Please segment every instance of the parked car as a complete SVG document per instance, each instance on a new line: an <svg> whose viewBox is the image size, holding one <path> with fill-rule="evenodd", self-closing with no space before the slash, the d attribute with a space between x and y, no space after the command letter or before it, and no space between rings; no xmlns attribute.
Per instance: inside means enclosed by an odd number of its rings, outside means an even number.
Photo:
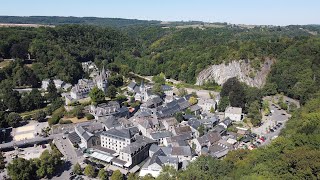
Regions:
<svg viewBox="0 0 320 180"><path fill-rule="evenodd" d="M274 132L274 129L270 129L271 132Z"/></svg>

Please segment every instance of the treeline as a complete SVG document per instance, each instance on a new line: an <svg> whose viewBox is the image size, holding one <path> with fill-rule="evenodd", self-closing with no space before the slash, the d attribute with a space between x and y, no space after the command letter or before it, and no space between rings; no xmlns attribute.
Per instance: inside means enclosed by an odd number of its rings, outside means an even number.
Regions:
<svg viewBox="0 0 320 180"><path fill-rule="evenodd" d="M160 21L153 21L143 20L131 19L113 18L109 18L87 17L74 17L52 16L28 16L30 17L22 16L0 16L0 22L3 23L25 24L33 24L54 25L71 24L92 25L102 26L119 27L135 26L138 25L144 26L149 25L160 25Z"/></svg>

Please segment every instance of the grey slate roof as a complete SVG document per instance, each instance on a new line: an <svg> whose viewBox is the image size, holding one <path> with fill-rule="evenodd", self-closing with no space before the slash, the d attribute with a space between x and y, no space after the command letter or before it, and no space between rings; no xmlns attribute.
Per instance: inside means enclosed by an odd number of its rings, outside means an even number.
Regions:
<svg viewBox="0 0 320 180"><path fill-rule="evenodd" d="M171 137L172 135L173 134L169 131L162 131L158 132L155 132L150 134L151 138L155 140L158 139L159 139L167 137Z"/></svg>
<svg viewBox="0 0 320 180"><path fill-rule="evenodd" d="M149 144L154 142L154 141L146 137L142 136L136 136L136 141L130 144L121 150L123 152L128 154L132 154L138 151L139 151L140 148L145 146Z"/></svg>
<svg viewBox="0 0 320 180"><path fill-rule="evenodd" d="M232 123L232 120L228 117L226 119L221 122L221 123L225 124L228 128Z"/></svg>
<svg viewBox="0 0 320 180"><path fill-rule="evenodd" d="M193 112L203 109L198 105L196 104L192 106L191 105L190 110L192 112Z"/></svg>
<svg viewBox="0 0 320 180"><path fill-rule="evenodd" d="M197 119L195 118L190 119L188 121L188 125L189 125L195 129L197 129L201 126L201 122Z"/></svg>
<svg viewBox="0 0 320 180"><path fill-rule="evenodd" d="M132 135L130 130L128 129L116 129L112 128L114 129L110 129L106 131L102 132L102 135L107 135L117 137L129 139L131 139L133 135Z"/></svg>
<svg viewBox="0 0 320 180"><path fill-rule="evenodd" d="M181 146L177 147L172 147L172 150L171 155L174 156L191 156L192 154L190 146Z"/></svg>
<svg viewBox="0 0 320 180"><path fill-rule="evenodd" d="M168 91L172 90L172 87L167 85L163 85L161 87L163 92L164 91Z"/></svg>
<svg viewBox="0 0 320 180"><path fill-rule="evenodd" d="M133 89L138 85L136 83L132 81L133 82L129 82L131 83L127 86L132 89Z"/></svg>

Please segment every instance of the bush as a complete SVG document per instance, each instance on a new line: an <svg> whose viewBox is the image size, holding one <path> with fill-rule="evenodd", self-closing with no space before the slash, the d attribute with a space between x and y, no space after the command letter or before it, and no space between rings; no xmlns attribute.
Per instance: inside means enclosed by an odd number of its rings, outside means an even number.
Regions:
<svg viewBox="0 0 320 180"><path fill-rule="evenodd" d="M33 115L34 120L38 121L39 122L44 122L46 119L46 113L43 111L41 110L37 112Z"/></svg>
<svg viewBox="0 0 320 180"><path fill-rule="evenodd" d="M91 120L95 118L94 117L92 114L87 114L85 115L87 119L87 120Z"/></svg>
<svg viewBox="0 0 320 180"><path fill-rule="evenodd" d="M74 123L70 120L64 120L60 119L59 122L59 124L69 124Z"/></svg>
<svg viewBox="0 0 320 180"><path fill-rule="evenodd" d="M23 117L24 122L25 121L27 121L31 120L32 116L31 115L27 115Z"/></svg>

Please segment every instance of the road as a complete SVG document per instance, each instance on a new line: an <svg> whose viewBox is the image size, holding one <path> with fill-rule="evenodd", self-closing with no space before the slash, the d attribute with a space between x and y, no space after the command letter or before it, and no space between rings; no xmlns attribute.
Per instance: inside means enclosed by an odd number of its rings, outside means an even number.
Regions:
<svg viewBox="0 0 320 180"><path fill-rule="evenodd" d="M208 90L202 90L190 88L184 88L187 90L188 94L191 94L192 92L196 92L197 96L200 98L206 99L210 99L211 98L209 94L209 92L216 96L220 93L218 92L216 92ZM142 78L147 80L151 82L152 82L152 77L154 76L142 76L138 74L136 74L132 72L129 72L132 74L140 78ZM171 82L174 84L179 84L182 82L177 80L171 79L166 79L166 81ZM178 91L178 90L175 86L173 89L176 94Z"/></svg>
<svg viewBox="0 0 320 180"><path fill-rule="evenodd" d="M83 159L81 153L76 150L68 139L69 138L63 139L64 134L58 134L54 139L55 144L60 151L64 156L66 158L66 162L64 166L59 170L58 175L52 178L52 179L57 180L65 179L69 179L70 175L70 174L72 171L73 165L77 164L75 163L80 163Z"/></svg>

